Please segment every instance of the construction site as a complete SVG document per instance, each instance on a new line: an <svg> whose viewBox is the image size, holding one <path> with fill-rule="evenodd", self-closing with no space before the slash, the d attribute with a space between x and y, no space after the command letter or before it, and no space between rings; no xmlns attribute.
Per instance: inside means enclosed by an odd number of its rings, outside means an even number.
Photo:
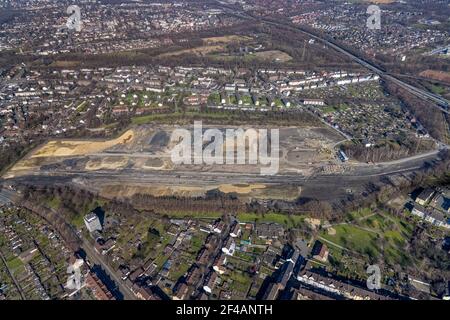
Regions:
<svg viewBox="0 0 450 320"><path fill-rule="evenodd" d="M107 197L117 195L130 196L137 192L155 195L171 195L200 196L213 189L217 189L225 193L233 193L251 196L255 196L293 198L298 197L301 188L285 185L280 191L280 186L276 187L256 181L263 179L259 175L261 165L237 164L208 165L204 164L174 164L171 159L171 151L176 143L170 139L174 128L168 126L142 125L133 127L115 139L102 141L96 140L52 140L32 151L5 174L4 178L8 179L28 176L43 175L47 176L72 175L95 176L99 174L112 176L117 175L141 177L148 176L157 176L161 173L174 174L179 177L178 182L166 182L162 180L157 183L124 183L119 180L109 179L105 184L96 182L95 187ZM309 177L318 172L338 172L345 170L345 166L336 158L334 146L344 138L332 129L321 127L285 127L279 129L279 176L286 175L304 177ZM219 177L205 182L195 178L187 180L181 177L187 173L195 175L209 174ZM254 182L250 179L244 183L232 177L236 174L256 176ZM216 126L205 126L204 130L211 128L224 130ZM224 177L228 177L227 181L222 181Z"/></svg>

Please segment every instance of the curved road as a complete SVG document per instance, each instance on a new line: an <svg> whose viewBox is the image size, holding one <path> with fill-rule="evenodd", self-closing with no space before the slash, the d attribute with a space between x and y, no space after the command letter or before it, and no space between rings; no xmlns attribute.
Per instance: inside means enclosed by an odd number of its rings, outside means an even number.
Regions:
<svg viewBox="0 0 450 320"><path fill-rule="evenodd" d="M301 32L318 41L319 41L350 58L354 61L382 77L395 83L412 94L422 99L433 102L433 106L448 114L449 101L440 96L415 87L401 80L382 70L371 62L364 59L351 52L340 45L317 35L303 28L295 26L289 23L284 23L261 17L255 17L247 12L243 11L236 13L237 8L227 6L217 1L218 6L224 10L232 10L231 14L246 19L251 19L271 25L289 29L295 31Z"/></svg>

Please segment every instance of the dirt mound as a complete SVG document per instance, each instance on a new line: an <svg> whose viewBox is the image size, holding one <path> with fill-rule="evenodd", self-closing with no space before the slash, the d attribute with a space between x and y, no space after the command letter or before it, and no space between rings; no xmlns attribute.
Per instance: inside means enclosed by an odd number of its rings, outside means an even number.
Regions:
<svg viewBox="0 0 450 320"><path fill-rule="evenodd" d="M125 144L129 143L133 140L134 134L133 130L129 130L118 138L112 140L102 141L67 140L63 141L51 141L46 144L37 151L31 158L42 157L56 157L77 156L86 155L94 153L103 151L107 149L115 146L119 144Z"/></svg>

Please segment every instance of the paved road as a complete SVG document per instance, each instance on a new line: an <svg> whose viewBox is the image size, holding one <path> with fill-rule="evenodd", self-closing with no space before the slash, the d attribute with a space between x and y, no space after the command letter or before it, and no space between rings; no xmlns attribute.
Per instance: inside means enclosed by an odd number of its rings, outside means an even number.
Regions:
<svg viewBox="0 0 450 320"><path fill-rule="evenodd" d="M5 189L1 189L3 190L0 190L0 205L4 204L8 204L13 202L14 196L14 192L10 190Z"/></svg>
<svg viewBox="0 0 450 320"><path fill-rule="evenodd" d="M217 2L218 6L225 10L228 10L230 14L246 19L250 19L287 29L303 33L343 54L359 64L382 77L395 83L412 94L420 98L435 103L431 106L438 108L445 113L449 113L448 108L450 104L447 100L440 96L415 87L393 76L381 69L371 62L364 59L351 52L340 45L317 35L301 27L295 26L284 21L280 22L261 17L257 17L253 16L247 12L242 11L236 12L237 8L224 5L223 3Z"/></svg>
<svg viewBox="0 0 450 320"><path fill-rule="evenodd" d="M10 201L7 197L0 193L0 205L5 204L11 203L10 202Z"/></svg>
<svg viewBox="0 0 450 320"><path fill-rule="evenodd" d="M117 275L115 271L111 268L105 260L103 256L95 251L90 243L84 239L82 239L82 248L86 253L90 261L95 264L100 265L107 274L108 274L118 287L121 294L123 294L125 300L138 300L134 294L128 286L124 282L119 275Z"/></svg>
<svg viewBox="0 0 450 320"><path fill-rule="evenodd" d="M437 160L438 155L434 152L419 155L385 164L359 164L351 165L351 171L337 174L316 174L312 176L306 176L290 173L267 176L237 172L226 172L190 170L160 170L146 171L129 169L88 171L63 170L37 171L29 175L10 179L11 183L31 183L36 186L61 185L75 184L96 191L100 191L102 187L106 185L175 186L214 188L222 184L263 184L268 187L293 186L302 188L302 197L311 197L320 200L327 200L348 197L347 189L351 189L353 193L357 194L363 191L368 182L376 182L380 177L412 172L416 171L422 167L425 162Z"/></svg>
<svg viewBox="0 0 450 320"><path fill-rule="evenodd" d="M121 278L108 264L105 260L103 255L99 253L93 248L92 244L87 241L83 236L79 236L77 232L74 227L69 224L72 229L74 236L78 238L82 244L80 247L80 249L84 250L86 254L89 261L102 267L104 271L108 274L118 287L120 292L123 296L125 300L137 300L134 294L128 286L123 282ZM50 210L54 212L56 211L50 208Z"/></svg>
<svg viewBox="0 0 450 320"><path fill-rule="evenodd" d="M80 239L82 244L81 248L86 252L88 260L102 267L116 284L118 286L119 290L126 300L136 300L136 297L129 287L128 288L121 278L115 271L111 269L107 262L105 261L103 256L94 250L91 244L85 239ZM16 202L19 198L14 191L3 189L0 193L0 199L2 198L6 200L11 203ZM79 238L77 232L73 230L74 235ZM18 202L17 205L21 205Z"/></svg>

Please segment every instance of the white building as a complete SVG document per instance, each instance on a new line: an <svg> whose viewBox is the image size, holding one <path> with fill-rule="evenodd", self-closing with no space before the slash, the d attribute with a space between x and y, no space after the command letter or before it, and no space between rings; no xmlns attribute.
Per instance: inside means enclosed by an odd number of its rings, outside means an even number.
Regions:
<svg viewBox="0 0 450 320"><path fill-rule="evenodd" d="M326 103L322 100L318 99L305 99L302 101L304 105L313 105L324 106L325 104Z"/></svg>
<svg viewBox="0 0 450 320"><path fill-rule="evenodd" d="M98 217L95 213L92 212L90 213L84 217L84 220L86 227L89 231L89 232L100 231L102 230L102 227L100 221Z"/></svg>
<svg viewBox="0 0 450 320"><path fill-rule="evenodd" d="M215 261L213 266L213 270L217 272L219 274L223 274L226 272L226 268L225 265L227 261L226 256L227 255L221 254L215 259Z"/></svg>
<svg viewBox="0 0 450 320"><path fill-rule="evenodd" d="M232 237L230 237L225 241L225 245L222 248L222 252L228 255L232 255L231 256L234 254L236 247L236 245Z"/></svg>

